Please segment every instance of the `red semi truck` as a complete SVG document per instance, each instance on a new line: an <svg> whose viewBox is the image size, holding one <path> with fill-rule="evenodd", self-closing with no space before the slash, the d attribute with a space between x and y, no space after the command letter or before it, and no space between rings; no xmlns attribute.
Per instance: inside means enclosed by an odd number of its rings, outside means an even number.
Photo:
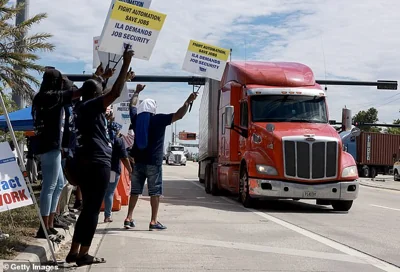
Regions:
<svg viewBox="0 0 400 272"><path fill-rule="evenodd" d="M325 92L315 80L312 70L303 64L286 62L228 62L221 82L207 78L200 105L199 156L199 182L204 182L206 192L216 195L222 190L238 195L238 199L246 207L252 207L255 200L260 198L277 199L316 199L318 204L332 205L335 210L348 211L357 197L359 189L357 166L352 156L343 150L341 138L335 129L330 126ZM358 136L360 130L356 129L349 136Z"/></svg>

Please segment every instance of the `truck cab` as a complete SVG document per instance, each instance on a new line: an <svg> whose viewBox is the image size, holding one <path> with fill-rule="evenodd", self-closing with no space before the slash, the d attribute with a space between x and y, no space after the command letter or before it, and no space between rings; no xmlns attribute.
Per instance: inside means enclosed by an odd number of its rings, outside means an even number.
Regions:
<svg viewBox="0 0 400 272"><path fill-rule="evenodd" d="M187 161L187 159L185 155L185 150L184 146L178 145L174 144L176 145L170 145L167 149L166 159L166 163L169 165L176 164L185 166Z"/></svg>
<svg viewBox="0 0 400 272"><path fill-rule="evenodd" d="M211 175L216 184L210 184L214 191L226 190L236 194L245 207L252 207L256 199L317 199L317 204L332 205L335 210L348 211L357 197L359 188L357 167L353 157L343 150L342 141L336 130L330 126L325 91L316 83L311 69L305 65L294 63L245 62L247 63L228 63L222 80L220 84L218 110L219 125L218 136L218 154L217 165L211 168L217 172Z"/></svg>

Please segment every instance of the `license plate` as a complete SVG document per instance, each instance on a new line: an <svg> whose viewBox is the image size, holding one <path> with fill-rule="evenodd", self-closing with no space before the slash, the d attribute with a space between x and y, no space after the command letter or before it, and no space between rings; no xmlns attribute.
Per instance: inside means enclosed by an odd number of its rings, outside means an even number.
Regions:
<svg viewBox="0 0 400 272"><path fill-rule="evenodd" d="M311 198L316 197L317 194L316 191L306 191L303 193L303 197L307 198Z"/></svg>

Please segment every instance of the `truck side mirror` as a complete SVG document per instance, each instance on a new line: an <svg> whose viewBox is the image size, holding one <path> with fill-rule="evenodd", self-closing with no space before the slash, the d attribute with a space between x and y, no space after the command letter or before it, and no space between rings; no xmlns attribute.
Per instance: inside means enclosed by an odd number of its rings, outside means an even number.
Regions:
<svg viewBox="0 0 400 272"><path fill-rule="evenodd" d="M225 116L225 128L230 129L234 127L234 107L232 106L226 106L225 109L224 118Z"/></svg>
<svg viewBox="0 0 400 272"><path fill-rule="evenodd" d="M361 134L361 130L359 128L355 127L351 130L350 136L351 134L351 137L357 137Z"/></svg>

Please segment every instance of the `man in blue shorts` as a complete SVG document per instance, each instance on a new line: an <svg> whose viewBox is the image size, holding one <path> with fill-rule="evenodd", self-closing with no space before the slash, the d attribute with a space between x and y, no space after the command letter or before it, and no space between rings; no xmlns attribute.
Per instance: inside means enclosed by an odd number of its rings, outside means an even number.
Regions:
<svg viewBox="0 0 400 272"><path fill-rule="evenodd" d="M169 114L156 114L156 102L151 99L146 99L136 108L139 93L146 87L139 84L131 99L130 105L131 127L134 131L135 135L135 139L134 144L131 150L131 156L134 159L135 163L131 178L131 194L127 216L124 222L124 227L128 229L136 226L132 218L133 212L139 197L143 192L144 184L147 178L148 191L152 210L151 220L149 226L149 230L163 230L167 228L157 220L159 204L159 197L163 194L162 181L162 166L163 160L165 131L166 127L183 118L189 108L189 106L197 97L198 93L192 93L181 108L177 112Z"/></svg>

